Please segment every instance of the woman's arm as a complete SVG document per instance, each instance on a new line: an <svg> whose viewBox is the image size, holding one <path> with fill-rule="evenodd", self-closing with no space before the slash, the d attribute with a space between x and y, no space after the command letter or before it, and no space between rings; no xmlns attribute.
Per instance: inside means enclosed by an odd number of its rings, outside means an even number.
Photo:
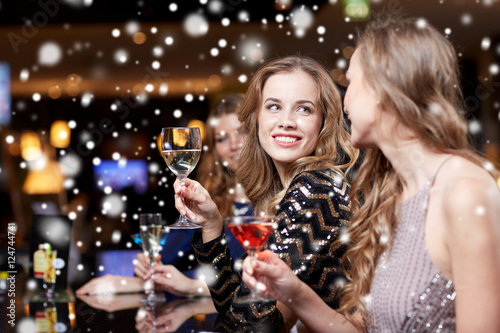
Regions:
<svg viewBox="0 0 500 333"><path fill-rule="evenodd" d="M446 242L451 259L452 279L454 283L456 294L456 314L457 332L500 332L500 193L494 181L489 179L482 180L476 177L472 178L463 178L448 186L443 193L443 206L447 231Z"/></svg>
<svg viewBox="0 0 500 333"><path fill-rule="evenodd" d="M102 294L112 294L123 293L144 292L144 285L145 281L139 277L130 277L107 274L100 277L94 278L88 282L76 291L76 295L83 295L87 294L91 295Z"/></svg>
<svg viewBox="0 0 500 333"><path fill-rule="evenodd" d="M268 248L275 253L288 264L299 278L308 285L332 308L339 308L338 295L342 283L346 281L342 262L347 246L336 242L349 224L350 208L347 183L339 176L328 170L311 170L298 174L292 181L280 205L277 215L279 222L279 229L271 237Z"/></svg>
<svg viewBox="0 0 500 333"><path fill-rule="evenodd" d="M346 320L344 316L340 314L331 308L307 285L301 281L297 277L286 264L269 250L259 253L259 260L245 259L243 266L243 281L253 288L259 288L263 293L276 299L286 305L299 319L309 332L360 332L353 324Z"/></svg>

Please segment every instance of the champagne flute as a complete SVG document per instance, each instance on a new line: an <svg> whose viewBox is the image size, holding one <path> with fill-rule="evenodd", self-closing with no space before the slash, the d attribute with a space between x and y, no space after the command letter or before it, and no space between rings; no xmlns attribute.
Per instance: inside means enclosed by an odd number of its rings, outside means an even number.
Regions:
<svg viewBox="0 0 500 333"><path fill-rule="evenodd" d="M168 127L162 128L161 137L161 149L162 155L168 167L177 177L180 180L181 186L185 186L185 180L192 170L194 169L198 162L201 154L202 142L200 131L198 127ZM194 222L187 220L184 215L180 215L176 223L169 225L168 228L185 229L189 229L200 228L201 226Z"/></svg>
<svg viewBox="0 0 500 333"><path fill-rule="evenodd" d="M142 248L142 241L141 234L139 233L134 233L130 235L135 244ZM164 227L162 237L160 241L160 245L163 246L164 246L169 232L168 228L169 227L165 228Z"/></svg>
<svg viewBox="0 0 500 333"><path fill-rule="evenodd" d="M150 260L150 267L153 271L155 263L155 260L162 248L161 242L163 234L163 228L161 214L157 213L145 213L140 215L140 231L143 253L148 256ZM153 304L160 301L164 301L164 298L157 296L154 290L154 286L152 286L151 290L146 300L148 304Z"/></svg>
<svg viewBox="0 0 500 333"><path fill-rule="evenodd" d="M231 216L223 219L225 224L244 248L247 252L249 257L253 260L257 260L257 255L261 250L272 234L277 227L277 224L274 216ZM261 302L272 301L273 299L262 295L257 288L256 289L252 289L250 294L243 297L238 298L238 301L245 302Z"/></svg>

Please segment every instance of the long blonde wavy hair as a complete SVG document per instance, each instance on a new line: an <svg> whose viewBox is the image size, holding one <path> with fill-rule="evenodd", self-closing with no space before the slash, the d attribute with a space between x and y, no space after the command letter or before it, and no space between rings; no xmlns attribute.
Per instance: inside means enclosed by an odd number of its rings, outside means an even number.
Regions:
<svg viewBox="0 0 500 333"><path fill-rule="evenodd" d="M464 117L464 106L459 77L458 62L453 46L444 36L426 22L422 20L400 17L380 16L368 24L359 38L357 47L360 57L360 62L367 84L375 90L380 106L389 112L393 112L403 126L412 130L416 137L427 147L436 152L462 156L479 165L484 165L485 160L471 150L468 140L467 123ZM353 207L353 214L349 233L351 244L346 253L350 269L348 275L350 282L344 288L340 310L352 322L354 313L358 311L367 319L367 307L364 297L369 294L376 264L381 254L392 240L396 226L396 212L403 182L386 158L379 149L368 149L351 187L351 203Z"/></svg>
<svg viewBox="0 0 500 333"><path fill-rule="evenodd" d="M345 125L341 105L341 98L338 90L325 68L312 58L300 55L296 55L273 59L262 66L255 74L249 84L248 89L237 114L248 137L242 151L237 172L237 178L243 186L249 199L256 207L256 212L263 212L267 214L275 214L277 205L283 197L287 188L295 175L302 171L317 169L330 169L343 176L354 164L358 156L358 150L353 147L350 142L350 135ZM323 118L323 122L314 152L309 156L303 157L292 163L285 171L284 183L282 184L272 160L263 149L258 139L258 115L262 105L262 92L267 79L275 74L290 73L295 71L302 71L311 76L316 85L318 93L317 97Z"/></svg>
<svg viewBox="0 0 500 333"><path fill-rule="evenodd" d="M235 177L234 172L224 165L215 148L215 127L214 125L218 118L224 115L235 114L243 98L243 94L227 94L216 107L211 110L205 124L206 132L205 136L203 156L197 171L197 178L202 186L207 190L216 204L222 216L228 216L232 215L233 203L235 195L233 190L237 183Z"/></svg>

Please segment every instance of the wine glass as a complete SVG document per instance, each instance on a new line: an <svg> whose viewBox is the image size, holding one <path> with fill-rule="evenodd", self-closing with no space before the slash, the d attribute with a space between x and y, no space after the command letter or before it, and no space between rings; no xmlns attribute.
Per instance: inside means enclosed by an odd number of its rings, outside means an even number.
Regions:
<svg viewBox="0 0 500 333"><path fill-rule="evenodd" d="M257 255L262 249L264 245L277 227L275 216L233 216L231 217L224 218L224 223L233 234L236 239L240 242L247 252L249 257L253 260L257 260ZM257 302L272 301L273 299L262 295L257 288L256 289L252 289L250 294L243 297L238 298L238 301L245 302Z"/></svg>
<svg viewBox="0 0 500 333"><path fill-rule="evenodd" d="M161 137L161 149L162 155L168 167L177 177L180 180L181 186L185 186L185 180L192 170L194 169L198 162L201 154L202 142L200 131L198 127L168 127L162 128ZM187 220L184 215L180 215L176 223L169 225L168 228L185 229L189 229L200 228L201 226L194 222Z"/></svg>
<svg viewBox="0 0 500 333"><path fill-rule="evenodd" d="M155 260L162 248L161 242L163 234L163 228L161 214L157 213L145 213L140 215L140 231L143 253L148 256L150 260L150 267L153 271L155 263ZM164 301L164 297L159 297L155 292L153 286L146 300L148 304L153 304L160 301Z"/></svg>

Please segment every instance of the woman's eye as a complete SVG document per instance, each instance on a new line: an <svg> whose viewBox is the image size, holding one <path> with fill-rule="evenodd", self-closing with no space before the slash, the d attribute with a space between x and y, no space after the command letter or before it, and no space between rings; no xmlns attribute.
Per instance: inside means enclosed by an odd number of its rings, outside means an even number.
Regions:
<svg viewBox="0 0 500 333"><path fill-rule="evenodd" d="M307 107L302 107L302 106L298 108L299 113L300 112L311 113L311 109Z"/></svg>
<svg viewBox="0 0 500 333"><path fill-rule="evenodd" d="M220 138L215 138L215 142L217 143L221 143L227 140L227 137L218 137Z"/></svg>
<svg viewBox="0 0 500 333"><path fill-rule="evenodd" d="M279 105L273 104L271 104L267 106L267 109L272 110L278 110L280 109Z"/></svg>

